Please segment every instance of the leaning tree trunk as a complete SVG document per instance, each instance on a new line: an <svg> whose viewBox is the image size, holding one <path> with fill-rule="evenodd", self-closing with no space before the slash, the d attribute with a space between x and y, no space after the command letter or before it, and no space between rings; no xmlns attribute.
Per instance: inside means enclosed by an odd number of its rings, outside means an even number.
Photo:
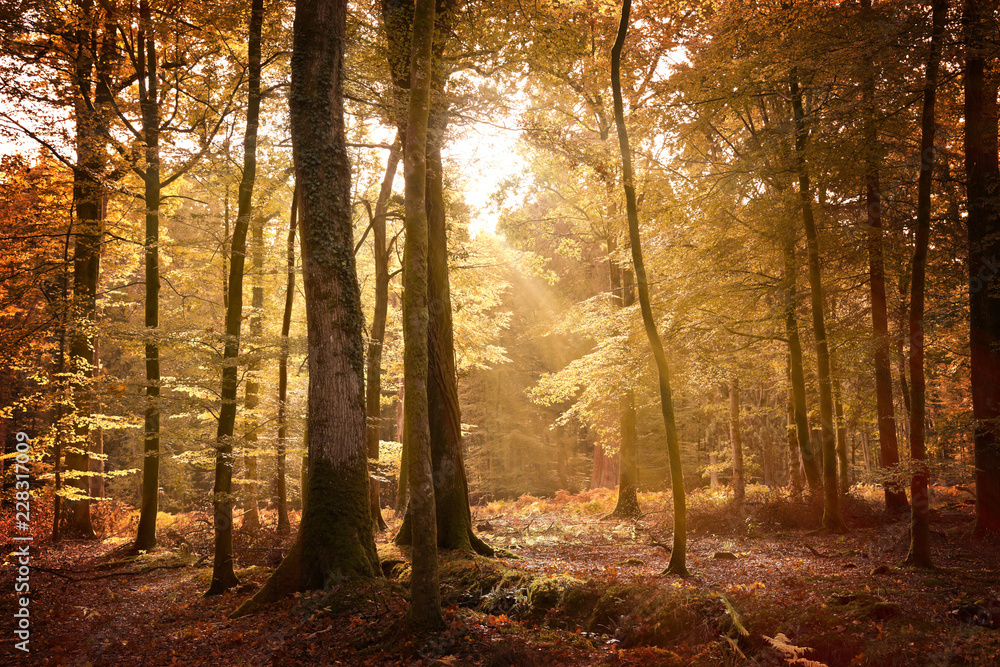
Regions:
<svg viewBox="0 0 1000 667"><path fill-rule="evenodd" d="M342 86L347 6L346 0L297 0L291 70L290 113L293 154L299 198L299 217L308 331L309 392L308 421L308 483L302 520L292 548L261 590L233 614L242 615L296 591L320 588L337 579L356 576L375 577L379 572L369 505L365 431L362 324L364 320L354 256L350 161L346 149Z"/></svg>
<svg viewBox="0 0 1000 667"><path fill-rule="evenodd" d="M783 249L785 290L785 326L787 343L789 351L789 377L795 433L799 450L796 458L800 459L811 493L818 493L822 488L822 478L812 449L808 415L803 358L797 319L797 296L796 292L797 270L795 254L795 233L789 229Z"/></svg>
<svg viewBox="0 0 1000 667"><path fill-rule="evenodd" d="M620 77L621 54L628 31L631 0L624 0L619 28L611 56L611 81L613 90L615 119L622 161L622 171L632 256L639 299L645 330L651 346L658 372L661 407L667 438L674 511L673 547L668 565L664 572L684 576L688 574L686 566L686 521L684 480L681 468L680 445L675 423L667 360L652 312L642 252L628 135L625 123Z"/></svg>
<svg viewBox="0 0 1000 667"><path fill-rule="evenodd" d="M870 60L866 62L862 89L865 105L865 137L868 148L865 163L865 177L871 310L873 333L873 359L876 395L876 409L880 446L880 467L889 477L884 483L885 508L892 513L899 513L909 508L905 493L893 478L899 461L898 446L893 400L887 301L885 283L882 212L883 208L880 181L881 154L876 121L876 83L874 65ZM871 0L863 0L865 10L871 11Z"/></svg>
<svg viewBox="0 0 1000 667"><path fill-rule="evenodd" d="M837 481L838 465L834 424L835 414L828 344L825 321L819 246L813 212L810 182L805 160L805 148L808 136L802 102L802 95L797 76L793 71L791 83L791 95L794 115L796 167L798 173L799 195L806 237L813 323L817 360L823 459L824 505L822 525L825 530L843 532L846 528L840 510L840 494Z"/></svg>
<svg viewBox="0 0 1000 667"><path fill-rule="evenodd" d="M144 451L141 507L136 540L134 545L137 550L151 550L156 544L155 530L158 507L160 440L160 372L158 334L159 294L159 251L160 165L159 141L160 121L160 103L157 90L158 77L156 61L157 51L152 29L151 11L146 0L140 1L140 27L136 45L141 116L146 166L144 177L145 221L145 288L144 321L145 329L146 403L144 419Z"/></svg>
<svg viewBox="0 0 1000 667"><path fill-rule="evenodd" d="M240 344L243 296L243 280L246 251L246 239L252 211L252 199L256 170L257 131L260 105L261 37L263 18L263 0L255 0L252 4L249 37L249 49L247 122L244 139L244 158L243 175L239 186L237 219L233 230L225 330L226 334L221 385L221 405L217 430L215 482L213 494L215 541L213 575L207 595L221 594L239 583L234 571L233 556L232 476L233 462L233 438L237 405L238 371L237 367Z"/></svg>
<svg viewBox="0 0 1000 667"><path fill-rule="evenodd" d="M947 9L947 0L932 0L932 34L926 67L921 124L921 155L914 251L912 265L909 331L910 339L911 407L910 422L910 440L911 458L914 467L911 479L911 540L906 562L916 567L932 568L929 521L930 515L925 440L925 379L923 363L924 351L924 306L926 261L930 230L932 173L934 163L935 107L941 46Z"/></svg>
<svg viewBox="0 0 1000 667"><path fill-rule="evenodd" d="M288 510L286 472L287 434L287 398L289 342L291 319L294 303L295 281L295 243L299 190L297 184L293 191L286 254L286 290L281 333L281 347L279 357L279 370L277 417L278 424L277 445L277 532L282 535L290 534L290 524Z"/></svg>
<svg viewBox="0 0 1000 667"><path fill-rule="evenodd" d="M732 485L735 502L742 503L745 496L745 482L742 437L739 421L740 417L740 393L738 378L734 375L731 379L729 386L729 424L732 455L732 466L733 470Z"/></svg>
<svg viewBox="0 0 1000 667"><path fill-rule="evenodd" d="M375 302L367 355L366 396L366 430L367 452L369 460L378 460L380 455L381 420L381 363L384 343L388 305L389 269L390 250L387 245L386 218L400 153L398 136L390 150L385 174L371 219L373 235L375 274ZM381 514L379 478L375 475L370 476L370 498L372 515L376 530L382 531L388 528Z"/></svg>
<svg viewBox="0 0 1000 667"><path fill-rule="evenodd" d="M976 475L976 536L1000 536L1000 263L1000 167L998 161L997 56L990 54L989 38L998 32L994 3L982 0L965 0L965 17L966 70L965 81L965 159L967 176L971 371Z"/></svg>

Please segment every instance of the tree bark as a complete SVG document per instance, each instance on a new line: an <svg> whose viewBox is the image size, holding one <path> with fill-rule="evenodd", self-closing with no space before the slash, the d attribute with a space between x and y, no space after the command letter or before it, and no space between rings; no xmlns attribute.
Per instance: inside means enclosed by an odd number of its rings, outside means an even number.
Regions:
<svg viewBox="0 0 1000 667"><path fill-rule="evenodd" d="M234 613L234 617L250 613L263 605L299 590L319 589L334 579L378 576L379 570L373 535L369 501L365 435L362 325L364 320L354 258L350 160L346 150L342 84L347 8L346 0L296 0L291 71L290 115L296 182L300 190L299 217L309 345L308 480L303 515L294 545L262 589Z"/></svg>
<svg viewBox="0 0 1000 667"><path fill-rule="evenodd" d="M411 603L408 619L409 626L423 629L443 626L437 564L437 539L436 504L431 455L428 393L429 385L428 276L427 153L428 114L431 102L431 77L433 52L435 0L417 0L413 19L410 91L404 160L406 234L403 279L404 382L406 397L404 417L404 437L408 450L407 464L410 492L409 516L412 523L412 554Z"/></svg>
<svg viewBox="0 0 1000 667"><path fill-rule="evenodd" d="M801 493L803 484L800 470L799 439L797 435L797 427L791 385L790 382L787 392L787 420L786 433L788 453L788 464L789 488L793 496ZM788 376L791 372L789 360L788 367Z"/></svg>
<svg viewBox="0 0 1000 667"><path fill-rule="evenodd" d="M281 535L290 534L290 524L288 510L286 472L287 432L287 399L289 340L292 313L294 304L295 282L295 243L299 190L297 184L293 191L289 227L286 246L286 290L281 332L281 346L279 358L279 373L277 419L278 423L277 446L277 532Z"/></svg>
<svg viewBox="0 0 1000 667"><path fill-rule="evenodd" d="M390 150L385 174L371 220L373 236L375 275L375 302L367 356L366 393L366 425L367 452L369 460L378 460L380 455L381 423L381 363L385 334L388 304L389 270L390 249L387 245L386 216L400 154L400 140L398 135ZM377 476L370 475L370 495L372 515L376 530L381 531L388 528L381 514L380 485Z"/></svg>
<svg viewBox="0 0 1000 667"><path fill-rule="evenodd" d="M247 121L244 139L244 157L243 174L239 185L237 217L233 232L225 327L226 334L221 383L221 405L217 430L215 479L213 493L215 543L212 580L206 595L221 594L239 583L234 571L233 554L233 501L232 484L233 462L233 439L237 406L238 366L241 332L243 296L243 281L246 253L246 239L252 213L252 201L256 170L257 133L260 106L261 38L263 19L263 0L254 0L252 4L248 44L248 82Z"/></svg>
<svg viewBox="0 0 1000 667"><path fill-rule="evenodd" d="M745 498L745 483L742 438L739 421L740 417L740 402L738 378L734 375L731 379L729 386L729 424L733 471L732 478L732 485L734 501L741 504Z"/></svg>
<svg viewBox="0 0 1000 667"><path fill-rule="evenodd" d="M974 428L974 450L976 470L976 537L1000 536L1000 167L998 163L998 125L996 55L988 50L990 38L997 36L996 4L982 0L966 0L964 7L966 73L964 82L965 146L968 210L971 375Z"/></svg>
<svg viewBox="0 0 1000 667"><path fill-rule="evenodd" d="M159 490L158 479L160 448L160 370L158 337L159 293L159 251L160 164L159 143L160 121L160 102L158 98L157 49L152 30L151 12L147 0L140 0L140 24L136 47L138 63L139 93L146 166L144 177L145 221L145 290L144 321L145 329L146 403L144 419L144 449L141 509L135 545L136 550L150 550L157 544L155 535Z"/></svg>
<svg viewBox="0 0 1000 667"><path fill-rule="evenodd" d="M886 509L891 513L900 513L909 508L905 492L892 478L899 461L898 446L893 400L887 301L885 283L881 189L880 184L881 153L876 122L876 83L874 65L870 60L866 62L862 91L865 103L865 136L868 149L865 162L865 179L871 309L873 333L873 356L876 391L876 408L880 447L880 466L890 478L883 484ZM871 11L871 0L864 0L863 5L866 11Z"/></svg>
<svg viewBox="0 0 1000 667"><path fill-rule="evenodd" d="M247 369L245 392L246 430L244 438L244 459L246 468L244 514L241 529L251 533L259 532L261 525L258 498L258 478L256 449L258 438L258 422L254 412L259 404L260 386L258 379L261 364L258 351L251 349ZM264 219L259 213L253 217L251 249L252 269L252 295L249 333L252 342L259 347L263 332L263 312L264 300L262 278L264 267Z"/></svg>
<svg viewBox="0 0 1000 667"><path fill-rule="evenodd" d="M930 229L932 176L935 157L935 107L941 46L948 3L944 0L932 0L932 36L926 65L921 124L921 158L918 185L918 197L914 252L912 262L909 329L910 343L911 406L910 423L910 445L913 470L911 481L911 540L906 562L912 566L927 568L932 567L929 520L930 516L925 440L925 380L923 363L924 351L924 308L926 261Z"/></svg>
<svg viewBox="0 0 1000 667"><path fill-rule="evenodd" d="M808 137L800 87L797 75L793 70L791 78L791 93L795 136L796 170L798 174L799 196L807 243L808 268L819 385L823 467L824 507L822 525L825 530L842 533L846 528L840 510L840 496L837 480L837 456L834 423L834 408L828 343L825 322L823 289L821 276L819 244L813 213L811 187L805 159L805 149Z"/></svg>
<svg viewBox="0 0 1000 667"><path fill-rule="evenodd" d="M619 399L619 416L620 436L618 494L615 509L610 516L627 520L637 518L641 513L637 495L638 476L637 461L637 443L635 397L634 390L627 388ZM612 256L615 250L615 239L613 234L609 234L607 242L608 248L611 283L611 298L613 312L633 305L635 300L634 282L631 270L617 265Z"/></svg>
<svg viewBox="0 0 1000 667"><path fill-rule="evenodd" d="M86 538L96 537L91 519L90 502L91 467L89 454L91 434L88 423L93 414L96 397L92 387L96 362L95 353L96 296L100 270L101 249L106 192L99 179L105 167L105 143L100 137L107 120L100 116L106 111L110 96L106 83L111 56L114 50L115 30L110 17L106 17L101 49L94 53L94 45L99 42L96 30L83 27L75 32L76 49L74 74L76 147L78 163L73 172L73 193L76 216L73 273L72 321L70 347L74 381L76 427L73 446L65 451L66 467L80 475L70 482L84 497L70 502L71 514L66 530L70 535ZM79 3L86 15L93 19L93 5L84 0Z"/></svg>
<svg viewBox="0 0 1000 667"><path fill-rule="evenodd" d="M791 230L787 234L783 251L785 288L785 322L786 336L789 352L789 377L795 432L799 451L798 456L811 492L818 493L822 488L822 478L812 450L805 384L803 357L797 322L797 296L796 292L797 270L795 254L795 234Z"/></svg>
<svg viewBox="0 0 1000 667"><path fill-rule="evenodd" d="M447 248L447 236L441 151L448 119L447 110L442 100L450 70L442 65L446 36L450 33L457 5L453 0L439 0L435 14L434 33L442 37L433 44L432 57L435 64L430 73L430 96L426 153L426 205L428 237L428 387L430 438L436 504L438 545L443 548L474 551L483 555L493 555L493 549L473 533L461 431L461 417L457 386ZM391 44L403 45L406 40L396 34L410 17L406 5L385 3L383 7L384 20ZM412 542L412 529L407 512L395 540L399 545ZM389 56L394 78L398 82L402 74L397 69L391 46Z"/></svg>
<svg viewBox="0 0 1000 667"><path fill-rule="evenodd" d="M628 31L631 0L624 0L618 32L611 54L611 80L613 92L615 120L622 162L622 172L633 263L644 327L652 349L658 372L661 407L667 438L674 512L673 547L668 565L664 572L685 577L688 573L686 566L686 524L684 480L681 468L680 445L675 423L667 360L652 312L642 252L635 191L628 136L625 121L620 76L621 53Z"/></svg>

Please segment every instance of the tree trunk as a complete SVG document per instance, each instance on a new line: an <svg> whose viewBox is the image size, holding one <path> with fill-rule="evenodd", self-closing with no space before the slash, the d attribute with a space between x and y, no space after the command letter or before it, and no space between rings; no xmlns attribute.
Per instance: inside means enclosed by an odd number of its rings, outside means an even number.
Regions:
<svg viewBox="0 0 1000 667"><path fill-rule="evenodd" d="M837 481L837 456L834 423L834 410L829 353L825 323L823 291L820 264L820 254L812 204L812 196L805 158L805 148L809 133L805 127L805 117L797 74L793 71L791 79L791 95L794 115L796 167L798 173L799 195L806 237L813 324L817 358L822 444L824 497L823 528L828 531L841 532L847 530L840 511L840 496Z"/></svg>
<svg viewBox="0 0 1000 667"><path fill-rule="evenodd" d="M97 426L95 436L91 448L92 455L90 461L89 495L96 499L106 498L105 485L104 432L103 427ZM94 353L94 359L93 378L98 381L100 374L100 348L99 339L95 336L93 345ZM102 412L103 406L99 394L95 399L95 406L98 412ZM107 216L102 212L102 218Z"/></svg>
<svg viewBox="0 0 1000 667"><path fill-rule="evenodd" d="M367 452L369 460L378 461L380 454L381 424L381 362L384 343L388 304L389 270L390 249L387 245L386 216L400 154L400 140L398 135L390 150L385 174L371 220L373 236L375 275L375 302L367 356L366 393L366 430ZM387 528L381 512L379 480L377 476L370 475L370 498L372 515L376 530L381 531Z"/></svg>
<svg viewBox="0 0 1000 667"><path fill-rule="evenodd" d="M870 60L866 65L863 85L866 113L865 135L868 151L865 166L865 179L871 308L873 332L873 356L876 393L876 408L880 447L880 466L889 475L893 475L899 461L898 446L893 401L887 302L885 287L882 211L883 207L880 186L881 153L876 122L876 84L874 66ZM883 484L886 509L891 513L899 513L909 508L904 490L890 479ZM863 4L866 10L871 10L871 0L864 0Z"/></svg>
<svg viewBox="0 0 1000 667"><path fill-rule="evenodd" d="M998 33L995 4L982 0L966 0L964 8L966 56L965 95L965 159L967 179L968 217L971 370L976 478L976 537L1000 536L1000 264L1000 167L998 163L998 126L996 57L989 52L989 39Z"/></svg>
<svg viewBox="0 0 1000 667"><path fill-rule="evenodd" d="M799 439L797 433L797 426L793 400L791 383L789 385L787 395L787 420L786 433L788 453L788 463L789 489L794 496L802 492L802 478L800 471ZM788 371L790 376L790 362L788 362Z"/></svg>
<svg viewBox="0 0 1000 667"><path fill-rule="evenodd" d="M158 83L156 43L152 31L151 12L147 0L140 0L140 27L137 39L138 77L146 167L144 176L145 222L145 312L144 323L145 327L146 405L144 419L144 449L141 509L135 545L136 550L150 550L157 544L155 535L159 490L158 479L160 448L160 370L158 336L159 292L159 251L160 163L159 145L160 109L157 88Z"/></svg>
<svg viewBox="0 0 1000 667"><path fill-rule="evenodd" d="M673 549L665 573L686 576L686 525L684 480L681 468L680 445L675 423L667 360L652 312L642 252L628 135L625 123L620 77L621 54L628 31L631 0L624 0L618 32L611 54L611 81L613 90L615 119L621 155L623 180L633 263L644 327L652 349L658 373L661 406L667 438L674 511Z"/></svg>
<svg viewBox="0 0 1000 667"><path fill-rule="evenodd" d="M638 517L641 513L637 495L638 482L636 416L634 391L628 387L619 399L619 413L620 435L618 494L616 506L611 516L623 519L633 519ZM630 269L617 266L611 256L615 249L615 240L613 234L608 234L608 246L613 312L633 305L635 300L634 280Z"/></svg>
<svg viewBox="0 0 1000 667"><path fill-rule="evenodd" d="M407 397L404 416L404 437L408 450L407 466L410 490L409 518L412 523L412 548L411 604L407 622L411 627L432 628L443 626L437 563L437 529L428 400L429 379L428 220L426 201L428 171L427 164L427 142L433 50L435 0L417 0L414 13L410 67L410 92L404 161L406 234L403 278L404 384Z"/></svg>
<svg viewBox="0 0 1000 667"><path fill-rule="evenodd" d="M281 333L281 346L279 360L279 373L277 418L278 424L277 447L277 532L281 535L290 534L290 524L288 510L286 472L287 432L287 396L288 374L289 340L291 320L294 302L295 282L295 243L299 190L297 184L293 191L289 227L286 246L286 290Z"/></svg>
<svg viewBox="0 0 1000 667"><path fill-rule="evenodd" d="M799 336L796 311L797 307L796 281L797 271L795 255L795 234L791 229L787 235L783 251L784 261L785 295L785 325L787 342L789 350L789 377L795 430L799 451L798 456L811 492L818 493L822 487L821 475L811 446L804 372L803 355Z"/></svg>
<svg viewBox="0 0 1000 667"><path fill-rule="evenodd" d="M90 429L88 423L93 414L96 397L93 390L96 336L93 330L96 322L96 297L100 268L105 192L98 179L105 166L105 143L100 137L99 128L105 124L100 115L101 109L107 105L109 94L102 80L108 66L106 48L95 54L93 45L97 40L96 32L83 28L76 31L75 84L75 128L78 165L73 171L73 196L76 214L71 319L70 355L72 364L76 424L73 445L64 451L66 467L80 475L69 482L84 497L67 503L72 511L66 529L69 535L90 539L96 536L91 520L90 503ZM89 15L93 8L85 2L82 10ZM114 39L114 32L103 37L105 42ZM95 92L94 79L98 81Z"/></svg>
<svg viewBox="0 0 1000 667"><path fill-rule="evenodd" d="M426 152L426 207L428 231L428 386L430 441L432 457L438 544L444 548L474 551L483 555L493 555L493 550L473 533L462 442L460 406L458 397L449 278L443 175L441 149L447 124L446 108L439 102L429 107ZM439 0L433 29L441 38L432 45L433 62L441 63L447 36L451 31L457 4L451 0ZM383 14L391 45L406 42L394 33L403 29L411 11L405 5L384 3ZM431 96L435 100L442 98L450 71L448 67L434 66L430 75ZM405 516L395 540L398 544L409 544L413 540L409 516ZM389 59L396 81L401 75L394 63L398 61L390 49Z"/></svg>
<svg viewBox="0 0 1000 667"><path fill-rule="evenodd" d="M745 485L742 438L739 421L740 417L740 402L738 378L734 375L731 379L729 386L729 425L732 454L732 465L733 469L732 480L733 497L735 502L742 503L745 496Z"/></svg>
<svg viewBox="0 0 1000 667"><path fill-rule="evenodd" d="M251 350L247 368L245 396L246 430L244 440L244 458L246 470L244 506L245 510L241 529L251 533L259 532L261 525L258 498L257 446L258 436L258 422L255 412L259 404L260 386L258 380L261 364L258 350ZM263 332L263 310L264 300L262 278L264 267L264 218L260 214L253 216L251 254L252 264L252 310L249 323L249 332L252 343L259 348Z"/></svg>
<svg viewBox="0 0 1000 667"><path fill-rule="evenodd" d="M243 281L246 252L246 239L252 213L252 198L256 172L257 131L260 106L261 34L263 19L263 0L254 0L252 4L248 44L248 86L247 121L244 139L244 158L243 173L238 192L238 211L232 237L230 269L225 327L226 334L221 385L221 405L217 430L215 480L213 492L215 543L212 581L206 595L221 594L239 583L234 571L233 554L233 501L232 484L233 462L233 439L237 407L238 367L242 319Z"/></svg>
<svg viewBox="0 0 1000 667"><path fill-rule="evenodd" d="M262 605L298 591L320 588L335 579L379 575L369 503L365 434L362 325L364 320L354 258L350 161L346 150L342 86L347 0L297 0L293 32L290 102L291 133L297 185L300 189L299 212L309 347L308 484L298 536L288 554L261 590L235 612L235 616L251 613Z"/></svg>
<svg viewBox="0 0 1000 667"><path fill-rule="evenodd" d="M932 0L932 35L926 68L921 123L921 158L918 185L918 201L912 269L909 330L910 342L910 371L912 386L910 424L910 445L913 470L911 481L911 540L906 562L912 566L927 568L932 567L929 524L930 514L924 426L925 420L925 380L923 364L924 350L924 304L926 261L930 230L932 177L934 161L935 107L941 45L947 8L947 0Z"/></svg>
<svg viewBox="0 0 1000 667"><path fill-rule="evenodd" d="M830 350L830 360L834 398L836 434L836 448L838 463L838 474L839 490L842 495L846 495L850 487L849 476L849 467L847 455L846 427L841 389L841 383L837 367L835 350ZM836 309L831 298L831 310Z"/></svg>

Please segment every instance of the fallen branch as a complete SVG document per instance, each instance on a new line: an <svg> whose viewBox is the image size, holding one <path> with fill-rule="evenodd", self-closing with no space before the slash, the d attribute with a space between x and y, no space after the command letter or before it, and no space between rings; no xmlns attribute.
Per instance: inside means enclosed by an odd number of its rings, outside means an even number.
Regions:
<svg viewBox="0 0 1000 667"><path fill-rule="evenodd" d="M811 546L807 544L804 544L805 548L809 550L813 555L819 558L828 558L829 556L821 553Z"/></svg>
<svg viewBox="0 0 1000 667"><path fill-rule="evenodd" d="M72 577L62 573L57 570L33 566L32 570L49 573L67 580L73 583L85 582L120 576L129 576L143 574L157 570L166 569L178 569L190 566L186 562L181 564L154 566L150 568L134 571L110 573L101 575L94 577Z"/></svg>

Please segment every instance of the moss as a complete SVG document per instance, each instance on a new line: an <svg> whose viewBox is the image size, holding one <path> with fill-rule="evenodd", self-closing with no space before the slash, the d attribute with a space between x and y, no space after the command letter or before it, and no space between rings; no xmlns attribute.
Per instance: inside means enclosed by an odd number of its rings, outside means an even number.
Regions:
<svg viewBox="0 0 1000 667"><path fill-rule="evenodd" d="M340 579L358 575L370 577L380 573L373 535L368 498L369 482L364 458L354 462L348 461L335 468L327 461L317 458L311 465L308 494L309 502L300 530L302 542L302 589L306 590L328 586Z"/></svg>
<svg viewBox="0 0 1000 667"><path fill-rule="evenodd" d="M531 615L537 618L556 607L564 596L566 591L582 586L584 582L568 575L558 575L534 578L527 586L527 595L531 610Z"/></svg>

